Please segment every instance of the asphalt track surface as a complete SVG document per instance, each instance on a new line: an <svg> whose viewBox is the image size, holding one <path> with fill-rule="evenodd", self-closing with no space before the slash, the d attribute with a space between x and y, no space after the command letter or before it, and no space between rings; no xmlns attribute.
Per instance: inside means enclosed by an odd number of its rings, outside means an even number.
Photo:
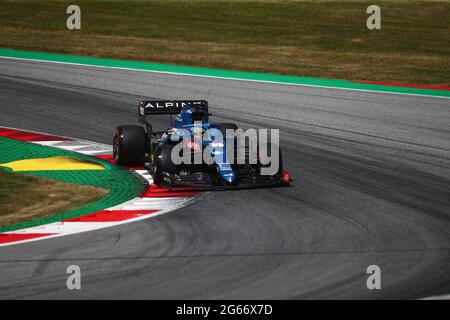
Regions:
<svg viewBox="0 0 450 320"><path fill-rule="evenodd" d="M136 102L143 98L179 99L183 98L208 99L216 121L233 121L243 128L279 128L285 164L295 180L295 187L289 188L207 193L193 205L155 218L92 232L0 248L0 298L93 298L178 299L217 298L272 299L349 298L368 299L391 298L417 298L450 293L450 99L294 86L53 64L48 63L0 59L0 125L64 135L110 144L114 126L137 122ZM66 286L66 267L72 264L80 265L82 274L82 290L69 291ZM366 268L373 263L381 268L381 290L368 290ZM168 128L168 118L155 117L156 129Z"/></svg>

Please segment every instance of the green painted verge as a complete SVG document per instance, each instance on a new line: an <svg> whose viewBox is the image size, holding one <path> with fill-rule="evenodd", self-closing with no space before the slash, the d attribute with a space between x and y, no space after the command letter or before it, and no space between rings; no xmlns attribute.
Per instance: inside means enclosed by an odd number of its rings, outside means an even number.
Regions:
<svg viewBox="0 0 450 320"><path fill-rule="evenodd" d="M115 68L120 68L145 71L150 71L188 75L202 76L253 81L258 81L311 86L371 91L432 96L439 97L450 97L450 91L420 88L416 88L357 83L350 81L318 78L291 76L271 74L234 71L182 66L170 65L136 61L120 60L79 56L28 51L0 48L0 57L16 58L54 62L77 64L92 66Z"/></svg>
<svg viewBox="0 0 450 320"><path fill-rule="evenodd" d="M67 170L45 171L23 171L22 174L30 174L60 181L109 189L109 193L99 201L85 205L85 206L50 216L14 224L4 226L0 226L0 232L4 232L27 228L59 221L76 217L95 212L117 205L132 199L138 195L143 191L143 185L139 179L132 173L128 170L124 170L103 160L69 151L59 149L11 139L0 137L0 163L5 163L18 160L41 158L57 156L68 156L96 162L104 166L106 170Z"/></svg>

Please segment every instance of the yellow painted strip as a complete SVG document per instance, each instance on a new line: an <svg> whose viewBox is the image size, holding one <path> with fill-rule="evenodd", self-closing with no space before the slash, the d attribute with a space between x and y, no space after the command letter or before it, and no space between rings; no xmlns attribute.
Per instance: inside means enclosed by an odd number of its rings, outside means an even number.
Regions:
<svg viewBox="0 0 450 320"><path fill-rule="evenodd" d="M103 165L93 162L82 159L65 156L60 156L58 157L42 158L21 160L0 164L0 166L9 168L13 171L31 171L64 170L104 170L105 168Z"/></svg>

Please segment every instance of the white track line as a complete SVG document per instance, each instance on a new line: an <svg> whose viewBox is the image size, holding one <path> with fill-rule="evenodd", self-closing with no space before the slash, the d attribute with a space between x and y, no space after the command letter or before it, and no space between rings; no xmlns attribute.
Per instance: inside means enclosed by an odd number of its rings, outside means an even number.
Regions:
<svg viewBox="0 0 450 320"><path fill-rule="evenodd" d="M212 76L177 72L165 71L147 70L132 68L94 65L78 63L57 61L51 61L39 59L10 57L6 56L0 56L3 59L7 59L29 61L33 61L37 62L79 66L95 68L115 69L152 73L167 74L181 76L200 77L236 81L255 82L273 84L283 85L298 86L320 88L338 90L358 91L363 92L383 94L394 94L401 95L425 97L429 98L450 99L450 97L420 94L377 90L337 87L333 86L317 85L276 81L237 78L220 76Z"/></svg>

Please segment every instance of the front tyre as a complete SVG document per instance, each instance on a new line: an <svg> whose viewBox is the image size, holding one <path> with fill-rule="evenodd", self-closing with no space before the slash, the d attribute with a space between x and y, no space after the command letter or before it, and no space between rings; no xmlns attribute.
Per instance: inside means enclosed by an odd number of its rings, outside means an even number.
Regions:
<svg viewBox="0 0 450 320"><path fill-rule="evenodd" d="M177 166L173 163L171 155L174 146L170 145L162 144L155 149L154 161L153 174L153 180L156 185L162 187L170 187L170 177L177 173ZM168 179L164 178L168 177Z"/></svg>

